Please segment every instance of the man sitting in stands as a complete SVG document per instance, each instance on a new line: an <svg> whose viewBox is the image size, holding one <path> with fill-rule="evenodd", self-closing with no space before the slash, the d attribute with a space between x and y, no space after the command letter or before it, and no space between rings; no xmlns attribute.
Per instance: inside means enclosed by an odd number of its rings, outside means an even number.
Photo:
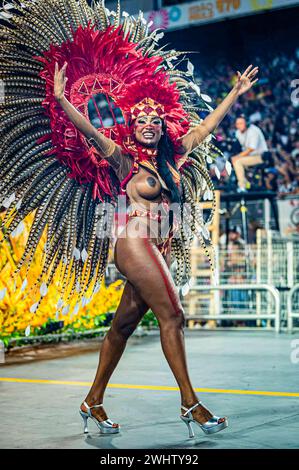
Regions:
<svg viewBox="0 0 299 470"><path fill-rule="evenodd" d="M238 182L238 187L237 192L247 192L246 188L245 167L253 166L264 163L263 162L262 156L264 152L268 151L268 147L264 135L260 128L255 125L248 122L245 116L241 115L236 119L235 126L237 130L236 132L236 136L242 148L242 152L232 157L232 162Z"/></svg>

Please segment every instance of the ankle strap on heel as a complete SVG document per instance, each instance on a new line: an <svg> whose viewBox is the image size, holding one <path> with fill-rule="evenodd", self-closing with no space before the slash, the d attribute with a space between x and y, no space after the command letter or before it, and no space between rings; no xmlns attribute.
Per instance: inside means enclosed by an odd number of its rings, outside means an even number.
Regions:
<svg viewBox="0 0 299 470"><path fill-rule="evenodd" d="M103 406L103 403L91 406L90 406L85 402L87 401L84 401L84 405L85 405L87 409L90 409Z"/></svg>
<svg viewBox="0 0 299 470"><path fill-rule="evenodd" d="M84 403L83 401L85 407L87 408L87 412L90 417L91 415L91 411L89 411L93 408L103 407L103 403L91 406L89 406L86 402L85 400Z"/></svg>
<svg viewBox="0 0 299 470"><path fill-rule="evenodd" d="M185 413L182 415L184 416L188 414L199 405L203 402L200 401L198 402L189 408L187 408L182 405L181 404L181 408L185 410Z"/></svg>
<svg viewBox="0 0 299 470"><path fill-rule="evenodd" d="M84 401L84 405L85 405L87 409L97 408L98 407L102 407L103 405L103 403L91 406L90 406L85 402L87 401Z"/></svg>

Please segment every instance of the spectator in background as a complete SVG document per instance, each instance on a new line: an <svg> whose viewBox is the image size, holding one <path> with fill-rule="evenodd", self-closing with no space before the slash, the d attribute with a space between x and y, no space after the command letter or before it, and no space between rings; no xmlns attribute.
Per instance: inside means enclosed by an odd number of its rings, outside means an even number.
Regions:
<svg viewBox="0 0 299 470"><path fill-rule="evenodd" d="M236 132L236 136L242 148L242 152L232 157L232 163L237 177L238 187L237 192L246 192L246 188L245 167L258 165L263 163L262 154L268 151L268 147L264 136L261 130L256 125L248 123L245 116L239 116L236 120L235 125L237 130Z"/></svg>
<svg viewBox="0 0 299 470"><path fill-rule="evenodd" d="M273 156L278 177L278 181L284 192L278 193L278 196L299 192L299 180L298 176L299 160L299 103L292 101L291 96L292 91L291 82L299 77L299 49L296 45L293 51L277 52L269 49L260 52L258 56L251 57L251 62L257 64L261 71L261 76L256 85L244 99L239 100L232 108L229 115L222 121L219 133L219 146L226 153L226 141L234 139L236 119L241 112L248 116L250 120L261 129L265 137L269 150ZM227 92L229 88L234 82L235 70L241 67L241 63L228 63L221 57L217 58L216 53L212 58L202 59L194 69L201 72L196 76L205 86L205 90L218 103ZM222 178L220 183L216 177L213 178L216 189L220 185L229 190L228 186L232 184L234 178ZM286 166L291 168L291 176L285 176ZM238 150L234 153L229 148L227 157L237 154ZM295 166L290 166L292 161Z"/></svg>
<svg viewBox="0 0 299 470"><path fill-rule="evenodd" d="M226 256L220 256L220 269L223 274L221 275L226 277L226 282L230 284L242 284L247 281L244 272L246 273L246 257L245 242L241 235L242 230L241 230L240 226L235 226L229 231L227 244L227 239L225 231L221 236L219 241L222 248L226 248ZM229 313L238 313L243 309L247 308L249 299L248 292L245 290L234 289L226 292L223 302L226 310ZM240 326L244 326L245 322L235 321L230 321L226 320L219 323L228 326L233 325Z"/></svg>
<svg viewBox="0 0 299 470"><path fill-rule="evenodd" d="M266 232L262 224L258 221L254 219L250 219L248 223L248 240L249 244L255 244L257 241L257 230L262 230L264 237Z"/></svg>
<svg viewBox="0 0 299 470"><path fill-rule="evenodd" d="M233 228L229 230L228 237L228 243L227 243L227 239L226 232L223 232L219 240L220 245L223 247L227 244L229 245L231 244L234 245L237 243L238 245L243 246L245 245L245 242L241 235L242 232L241 227L236 225L236 226L231 227Z"/></svg>

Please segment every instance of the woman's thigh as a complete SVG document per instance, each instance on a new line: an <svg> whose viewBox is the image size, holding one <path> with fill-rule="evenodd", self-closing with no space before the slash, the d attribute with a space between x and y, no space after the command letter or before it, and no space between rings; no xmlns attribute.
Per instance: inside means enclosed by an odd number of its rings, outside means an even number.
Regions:
<svg viewBox="0 0 299 470"><path fill-rule="evenodd" d="M167 263L155 244L148 238L127 238L118 238L115 247L115 264L119 271L129 280L145 303L149 306L160 321L166 320L173 316L183 316L183 309L180 301L179 294L172 277Z"/></svg>

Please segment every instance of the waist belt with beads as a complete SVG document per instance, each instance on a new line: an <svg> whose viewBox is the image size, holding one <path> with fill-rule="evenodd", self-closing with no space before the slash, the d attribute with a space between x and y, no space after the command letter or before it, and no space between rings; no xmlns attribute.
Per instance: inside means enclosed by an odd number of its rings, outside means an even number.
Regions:
<svg viewBox="0 0 299 470"><path fill-rule="evenodd" d="M152 211L148 210L143 210L135 209L130 213L128 214L128 218L135 217L147 217L151 219L156 220L159 222L163 221L161 220L167 218L170 216L167 214L165 215L153 213ZM177 228L178 226L177 218L176 217L174 213L174 220L172 226L173 228Z"/></svg>
<svg viewBox="0 0 299 470"><path fill-rule="evenodd" d="M136 209L129 213L128 216L129 218L133 217L137 217L141 216L142 217L146 217L150 218L154 220L158 220L160 222L162 219L162 217L166 217L160 214L156 214L149 210L140 210Z"/></svg>

